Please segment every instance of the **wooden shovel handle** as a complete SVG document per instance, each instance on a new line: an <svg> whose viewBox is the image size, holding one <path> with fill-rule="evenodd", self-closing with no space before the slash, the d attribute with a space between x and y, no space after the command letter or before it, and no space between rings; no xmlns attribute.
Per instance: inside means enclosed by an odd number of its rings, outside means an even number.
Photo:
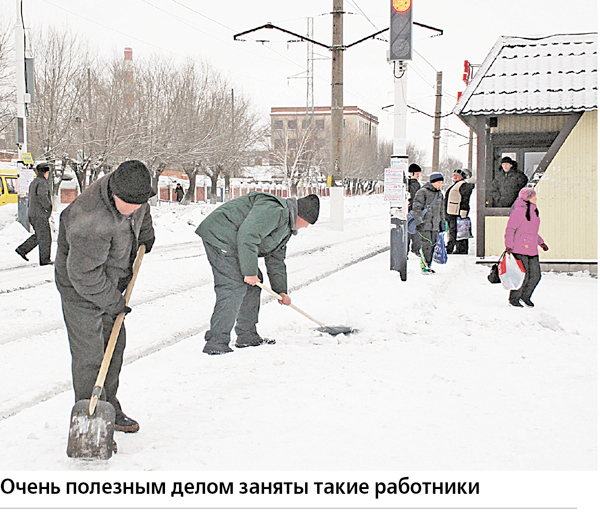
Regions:
<svg viewBox="0 0 600 515"><path fill-rule="evenodd" d="M115 320L107 345L95 385L90 401L89 410L89 414L93 415L106 378L108 370L125 315L125 313L120 313ZM132 292L141 264L146 249L145 245L140 245L132 271L132 277L128 285L124 296L126 306L128 306Z"/></svg>
<svg viewBox="0 0 600 515"><path fill-rule="evenodd" d="M291 303L288 305L306 317L320 326L324 328L327 327L323 323L317 320L308 314L298 307ZM270 288L260 282L257 282L256 285L273 296L279 300L282 300L282 296L275 292Z"/></svg>

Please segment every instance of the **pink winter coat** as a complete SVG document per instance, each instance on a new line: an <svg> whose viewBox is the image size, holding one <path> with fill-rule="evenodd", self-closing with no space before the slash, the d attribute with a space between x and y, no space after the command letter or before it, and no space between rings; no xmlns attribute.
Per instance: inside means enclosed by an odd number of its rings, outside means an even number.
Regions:
<svg viewBox="0 0 600 515"><path fill-rule="evenodd" d="M514 208L510 215L505 234L505 246L511 249L514 253L532 256L538 255L538 246L545 242L538 233L540 223L540 219L536 212L536 208L535 204L531 204L530 211L530 221L526 219L527 203L518 197L514 204Z"/></svg>

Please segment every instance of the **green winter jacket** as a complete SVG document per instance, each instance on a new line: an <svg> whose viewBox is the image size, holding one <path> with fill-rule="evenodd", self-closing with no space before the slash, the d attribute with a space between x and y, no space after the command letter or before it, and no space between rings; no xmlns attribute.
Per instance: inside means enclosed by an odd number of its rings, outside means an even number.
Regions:
<svg viewBox="0 0 600 515"><path fill-rule="evenodd" d="M285 261L286 245L292 234L292 229L290 213L286 200L271 194L258 192L251 193L229 201L214 210L198 227L195 232L207 243L222 250L226 254L237 256L243 277L258 275L258 257L264 257L270 284L277 293L287 293L287 277Z"/></svg>

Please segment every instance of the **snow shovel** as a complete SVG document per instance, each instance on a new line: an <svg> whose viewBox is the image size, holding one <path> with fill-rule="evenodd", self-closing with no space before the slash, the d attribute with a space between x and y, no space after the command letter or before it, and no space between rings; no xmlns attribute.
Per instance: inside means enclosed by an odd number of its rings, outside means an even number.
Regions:
<svg viewBox="0 0 600 515"><path fill-rule="evenodd" d="M72 410L67 451L67 455L72 458L95 459L111 459L113 452L113 441L115 417L115 409L109 402L98 400L102 393L104 383L125 315L125 313L120 313L114 323L92 394L91 399L84 399L76 402ZM136 278L145 252L145 245L140 245L133 267L132 278L125 292L125 301L128 306Z"/></svg>
<svg viewBox="0 0 600 515"><path fill-rule="evenodd" d="M306 317L320 326L317 330L334 336L340 334L349 334L354 332L355 330L349 327L345 326L327 326L321 322L317 320L293 304L290 304L290 308L291 307ZM283 300L281 296L265 285L260 282L257 282L256 285L273 296L279 300Z"/></svg>

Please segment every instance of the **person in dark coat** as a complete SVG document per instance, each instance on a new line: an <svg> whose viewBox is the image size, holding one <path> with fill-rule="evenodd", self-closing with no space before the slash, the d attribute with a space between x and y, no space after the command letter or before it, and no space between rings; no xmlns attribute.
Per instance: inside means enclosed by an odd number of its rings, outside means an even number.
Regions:
<svg viewBox="0 0 600 515"><path fill-rule="evenodd" d="M52 207L50 186L48 180L50 169L48 164L41 164L36 167L36 178L30 183L28 198L28 219L34 230L34 234L18 247L14 251L26 261L29 261L27 254L33 250L36 246L39 246L39 262L40 266L49 265L53 264L51 257L51 248L52 238L49 220L52 212Z"/></svg>
<svg viewBox="0 0 600 515"><path fill-rule="evenodd" d="M409 196L408 203L408 211L411 212L414 198L421 186L419 179L421 173L421 169L419 165L413 162L409 167L408 172L409 172L408 189ZM413 234L409 234L409 247L407 250L419 255L421 245L420 238L417 233Z"/></svg>
<svg viewBox="0 0 600 515"><path fill-rule="evenodd" d="M285 261L287 240L300 229L316 222L319 214L319 197L313 194L299 199L291 198L286 199L262 192L252 192L223 204L212 212L196 229L196 233L202 238L213 273L216 302L210 322L210 328L205 334L206 343L203 352L209 354L223 354L233 351L229 346L231 332L234 327L237 335L235 347L242 348L264 344L274 344L275 340L263 338L258 334L257 329L261 289L255 285L264 278L258 267L258 258L263 256L271 288L282 297L281 304L289 305L291 300L287 293L288 287Z"/></svg>
<svg viewBox="0 0 600 515"><path fill-rule="evenodd" d="M420 249L422 273L426 274L435 273L431 266L433 258L433 253L438 233L442 228L442 223L444 220L444 198L443 194L440 190L443 184L444 178L442 174L438 173L433 173L430 177L428 183L416 193L413 203L413 216L416 223L417 233L421 240L421 249Z"/></svg>
<svg viewBox="0 0 600 515"><path fill-rule="evenodd" d="M519 193L519 197L515 202L514 208L510 214L505 233L506 253L513 253L514 257L523 263L526 273L525 278L519 290L511 290L509 296L509 305L516 307L523 307L521 300L528 308L533 308L534 304L531 300L532 294L541 279L541 270L539 259L538 245L545 251L550 250L539 233L540 218L537 206L537 196L534 188L523 188Z"/></svg>
<svg viewBox="0 0 600 515"><path fill-rule="evenodd" d="M528 182L527 176L521 171L517 170L517 163L509 157L504 157L501 162L501 166L492 183L491 188L491 197L492 203L491 207L511 207L517 198L520 190L526 186Z"/></svg>
<svg viewBox="0 0 600 515"><path fill-rule="evenodd" d="M448 254L468 254L468 239L457 240L457 222L459 218L466 218L470 210L470 197L475 185L472 183L467 182L468 177L466 171L456 169L453 173L453 178L454 184L445 192L445 211L449 229L449 236L446 249Z"/></svg>
<svg viewBox="0 0 600 515"><path fill-rule="evenodd" d="M55 281L61 296L62 306L72 357L72 377L76 401L90 398L116 317L121 313L130 313L123 294L132 277L132 268L139 246L145 244L147 253L151 251L155 239L148 199L156 194L151 187L151 176L149 170L141 161L125 161L113 172L94 182L61 213L55 269ZM119 431L134 432L139 431L139 424L124 414L116 394L126 341L125 324L120 330L101 396L115 408L116 415L114 428Z"/></svg>
<svg viewBox="0 0 600 515"><path fill-rule="evenodd" d="M181 184L178 183L176 188L175 189L176 196L177 202L179 202L180 203L183 198L185 193L181 185Z"/></svg>

